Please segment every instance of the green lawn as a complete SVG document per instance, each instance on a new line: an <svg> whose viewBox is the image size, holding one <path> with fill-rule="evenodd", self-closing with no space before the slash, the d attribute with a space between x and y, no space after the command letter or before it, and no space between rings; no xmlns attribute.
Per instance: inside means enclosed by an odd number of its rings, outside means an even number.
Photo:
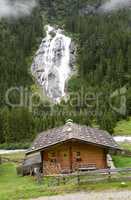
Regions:
<svg viewBox="0 0 131 200"><path fill-rule="evenodd" d="M115 167L121 168L126 167L130 167L131 169L131 157L119 156L113 156L112 159L113 157L113 161L115 165ZM123 148L131 151L131 143L125 142L118 144Z"/></svg>
<svg viewBox="0 0 131 200"><path fill-rule="evenodd" d="M2 157L5 158L12 160L11 161L13 160L14 161L20 161L24 159L25 155L25 153L23 152L16 152L18 153L4 154L3 153Z"/></svg>
<svg viewBox="0 0 131 200"><path fill-rule="evenodd" d="M127 120L122 120L118 122L114 130L114 135L119 135L124 136L128 135L126 136L131 136L131 117ZM117 156L113 156L113 160L116 167L130 167L131 169L131 157ZM124 142L119 144L122 148L127 149L131 151L131 143L127 142Z"/></svg>
<svg viewBox="0 0 131 200"><path fill-rule="evenodd" d="M35 181L33 177L21 177L17 176L16 172L16 168L15 164L11 163L8 163L0 165L0 200L7 200L14 199L12 200L25 199L34 198L36 197L48 195L48 196L52 195L61 194L69 192L74 192L82 190L98 190L98 191L106 189L121 189L122 187L121 183L117 182L109 182L93 184L80 184L82 185L73 184L57 186L54 186L48 187L47 182L47 180L43 181L43 183L39 184ZM126 189L131 189L131 182L127 182L126 187Z"/></svg>
<svg viewBox="0 0 131 200"><path fill-rule="evenodd" d="M42 185L40 185L35 181L33 177L21 177L17 176L16 171L16 165L12 163L4 164L0 165L0 200L8 200L13 199L11 200L25 199L31 197L36 197L44 195L47 195L56 194L56 191L50 191L47 188L46 184Z"/></svg>
<svg viewBox="0 0 131 200"><path fill-rule="evenodd" d="M128 120L123 120L119 121L114 129L114 135L131 135L131 118L130 116Z"/></svg>
<svg viewBox="0 0 131 200"><path fill-rule="evenodd" d="M131 157L117 156L113 156L113 160L115 165L115 167L122 168L126 167L129 168L127 167L131 168Z"/></svg>
<svg viewBox="0 0 131 200"><path fill-rule="evenodd" d="M123 148L131 151L131 143L129 142L123 142L118 144Z"/></svg>

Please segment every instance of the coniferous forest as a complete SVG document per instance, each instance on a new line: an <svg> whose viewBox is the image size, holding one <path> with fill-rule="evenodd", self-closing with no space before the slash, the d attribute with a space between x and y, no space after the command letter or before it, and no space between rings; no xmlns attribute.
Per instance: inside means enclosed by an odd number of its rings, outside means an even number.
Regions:
<svg viewBox="0 0 131 200"><path fill-rule="evenodd" d="M101 0L39 0L39 5L35 8L30 16L14 19L4 18L0 19L0 144L21 143L30 143L37 134L43 130L64 124L67 119L70 118L77 123L93 126L97 126L108 131L113 135L113 129L118 121L131 115L131 14L130 9L122 9L118 11L109 13L102 13L93 11L86 13L83 11L86 4L96 8L101 4ZM6 98L7 90L12 87L26 88L29 94L34 92L38 89L34 80L30 72L30 67L35 53L38 48L45 34L43 26L47 24L57 25L63 28L68 35L73 39L77 47L76 66L76 72L68 82L67 90L71 94L67 101L62 100L60 104L52 104L49 100L41 101L40 106L36 106L29 107L28 103L25 105L13 107L7 103ZM10 96L10 101L18 105L20 98L20 94L15 90ZM121 111L120 107L124 104L125 111ZM110 96L116 91L115 99ZM76 93L79 94L79 98L76 98ZM123 97L125 102L121 104ZM38 102L38 99L33 100Z"/></svg>

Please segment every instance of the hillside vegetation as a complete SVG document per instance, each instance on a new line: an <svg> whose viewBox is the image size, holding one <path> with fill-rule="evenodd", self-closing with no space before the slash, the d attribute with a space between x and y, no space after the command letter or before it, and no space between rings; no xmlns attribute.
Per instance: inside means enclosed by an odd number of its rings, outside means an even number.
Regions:
<svg viewBox="0 0 131 200"><path fill-rule="evenodd" d="M130 117L126 120L122 120L117 123L115 128L114 129L114 134L117 135L124 135L122 136L127 135L131 136L131 117Z"/></svg>
<svg viewBox="0 0 131 200"><path fill-rule="evenodd" d="M127 118L131 113L131 56L131 15L130 10L126 9L111 13L90 13L86 14L80 10L89 5L96 6L102 2L95 0L70 0L66 1L53 0L40 0L39 6L35 8L31 16L13 20L1 19L0 24L0 111L0 143L13 143L30 142L35 137L37 133L43 130L64 124L66 119L71 118L77 123L89 125L98 124L100 128L105 129L112 133L114 128L119 120ZM23 87L30 94L36 91L35 83L30 73L30 67L34 55L44 35L43 26L48 23L56 24L64 28L66 33L72 37L77 46L77 55L76 66L78 73L71 78L68 84L68 92L71 92L71 95L67 102L62 101L60 105L54 105L46 100L41 102L38 107L30 106L29 101L21 107L13 107L7 104L5 100L5 94L10 87ZM126 98L127 106L123 112L119 109L113 109L120 107L121 97L121 88L125 87L125 92L124 97ZM15 104L19 103L20 94L17 90L10 94L10 101ZM117 89L117 94L115 98L110 97ZM76 91L78 96L81 98L76 98Z"/></svg>

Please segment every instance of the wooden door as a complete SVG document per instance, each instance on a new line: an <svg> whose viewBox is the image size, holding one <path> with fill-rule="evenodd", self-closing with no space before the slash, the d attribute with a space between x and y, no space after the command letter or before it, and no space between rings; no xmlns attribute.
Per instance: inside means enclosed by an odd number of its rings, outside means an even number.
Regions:
<svg viewBox="0 0 131 200"><path fill-rule="evenodd" d="M68 149L66 150L60 150L59 153L59 160L62 172L63 171L65 170L65 172L70 170L70 159L69 150Z"/></svg>

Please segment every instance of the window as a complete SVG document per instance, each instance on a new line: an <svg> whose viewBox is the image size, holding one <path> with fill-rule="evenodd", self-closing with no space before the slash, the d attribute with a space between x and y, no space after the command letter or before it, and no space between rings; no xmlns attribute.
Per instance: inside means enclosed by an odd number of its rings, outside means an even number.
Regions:
<svg viewBox="0 0 131 200"><path fill-rule="evenodd" d="M76 152L76 161L79 162L81 161L81 153L80 152Z"/></svg>
<svg viewBox="0 0 131 200"><path fill-rule="evenodd" d="M51 157L54 157L52 158L56 157L55 153L53 153L55 152L51 153Z"/></svg>
<svg viewBox="0 0 131 200"><path fill-rule="evenodd" d="M77 152L77 157L80 157L80 152Z"/></svg>
<svg viewBox="0 0 131 200"><path fill-rule="evenodd" d="M49 161L52 163L56 163L56 153L52 151L52 152L49 153Z"/></svg>
<svg viewBox="0 0 131 200"><path fill-rule="evenodd" d="M67 157L67 155L68 154L64 153L64 157Z"/></svg>
<svg viewBox="0 0 131 200"><path fill-rule="evenodd" d="M51 164L52 163L56 163L56 159L50 159Z"/></svg>

